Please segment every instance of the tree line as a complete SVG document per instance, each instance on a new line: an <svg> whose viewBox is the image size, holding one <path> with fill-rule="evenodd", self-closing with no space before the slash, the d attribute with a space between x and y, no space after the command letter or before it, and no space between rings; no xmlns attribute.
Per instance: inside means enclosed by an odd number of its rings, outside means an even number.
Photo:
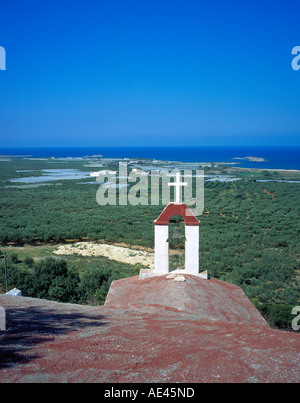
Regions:
<svg viewBox="0 0 300 403"><path fill-rule="evenodd" d="M49 257L36 262L30 257L26 257L23 261L19 259L17 253L8 254L7 265L8 289L19 288L22 292L22 296L44 299L67 303L89 304L96 305L104 303L112 281L122 278L137 275L143 266L141 265L131 265L110 260L104 257L100 257L97 261L90 263L86 269L81 273L76 267L66 260ZM4 293L5 283L5 272L3 264L0 268L0 287Z"/></svg>

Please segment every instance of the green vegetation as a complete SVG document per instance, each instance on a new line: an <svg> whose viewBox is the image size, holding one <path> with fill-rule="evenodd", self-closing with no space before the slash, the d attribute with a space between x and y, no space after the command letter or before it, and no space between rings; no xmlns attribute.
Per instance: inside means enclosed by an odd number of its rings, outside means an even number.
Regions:
<svg viewBox="0 0 300 403"><path fill-rule="evenodd" d="M260 303L257 298L252 298L252 302L264 317L267 322L269 323L271 327L291 331L291 326L292 320L296 317L292 313L293 305L274 304Z"/></svg>
<svg viewBox="0 0 300 403"><path fill-rule="evenodd" d="M88 304L103 304L112 281L121 278L137 275L143 266L139 265L130 265L110 260L104 257L93 259L89 259L87 268L80 273L79 264L71 260L61 259L57 259L50 257L34 262L32 258L26 258L23 260L13 261L13 256L18 257L15 253L11 253L8 257L8 265L7 269L9 290L15 287L22 290L22 296L46 299L62 302ZM0 269L0 283L4 284L5 280L5 275L3 265Z"/></svg>
<svg viewBox="0 0 300 403"><path fill-rule="evenodd" d="M300 205L299 201L300 183L256 182L260 179L283 179L300 180L299 174L292 172L237 170L233 167L221 167L213 166L208 173L236 174L243 179L233 182L205 182L205 212L200 218L200 269L208 270L209 276L240 285L246 294L256 305L265 316L272 319L274 326L286 327L290 319L291 306L300 305L300 269L299 265L300 255L299 237L300 231ZM63 242L67 240L102 240L109 243L124 243L129 246L138 245L153 249L153 221L161 212L163 206L99 206L96 201L97 185L76 183L80 180L64 180L33 188L15 188L6 180L18 176L29 176L28 172L15 173L19 170L37 169L31 175L40 175L41 170L47 168L74 168L90 171L98 169L85 167L85 161L34 161L21 159L0 163L0 241L4 247L8 245L41 244ZM103 303L105 294L112 279L137 273L137 268L104 259L90 260L74 256L67 259L66 267L58 269L62 271L53 284L40 293L41 297L85 303ZM28 285L28 294L41 291L30 291L29 275L46 285L48 280L39 279L45 271L48 277L56 273L56 265L47 271L41 262L37 261L30 248L29 252L10 257L10 264L17 268L18 277L11 280L15 285L22 280L22 284ZM47 246L40 255L43 259L51 256L51 246ZM175 249L183 247L184 241L173 241ZM74 284L74 293L65 285L69 282ZM117 169L116 165L111 164L104 169Z"/></svg>

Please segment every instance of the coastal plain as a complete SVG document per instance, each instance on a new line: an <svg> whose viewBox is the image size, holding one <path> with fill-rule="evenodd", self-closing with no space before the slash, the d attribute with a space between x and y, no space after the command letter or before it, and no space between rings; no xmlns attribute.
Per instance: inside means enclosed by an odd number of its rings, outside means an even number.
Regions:
<svg viewBox="0 0 300 403"><path fill-rule="evenodd" d="M20 273L19 280L24 278L23 274L34 270L34 265L48 258L63 259L77 270L80 278L92 267L94 271L108 266L125 276L136 275L141 267L149 268L153 263L153 221L160 215L163 205L98 206L96 193L99 186L93 173L103 170L117 173L120 161L126 161L129 173L133 169L150 173L152 169L183 170L204 170L204 211L200 217L200 250L199 259L201 271L207 270L210 277L234 283L242 288L248 297L260 307L277 307L287 307L299 305L299 283L300 279L299 264L299 201L300 171L264 169L264 162L260 162L261 169L238 168L235 160L219 163L189 163L143 159L110 159L98 156L82 158L4 158L0 163L0 184L1 198L0 202L1 226L0 233L1 251L7 253L10 272ZM104 303L103 287L99 286L90 293L96 296L92 303ZM184 246L171 239L169 248L180 255ZM24 296L36 297L26 294L26 284L17 284L12 275L9 279L9 287L23 287ZM0 288L5 291L3 265L0 269ZM170 233L183 224L174 222L170 224ZM86 302L81 295L77 302Z"/></svg>

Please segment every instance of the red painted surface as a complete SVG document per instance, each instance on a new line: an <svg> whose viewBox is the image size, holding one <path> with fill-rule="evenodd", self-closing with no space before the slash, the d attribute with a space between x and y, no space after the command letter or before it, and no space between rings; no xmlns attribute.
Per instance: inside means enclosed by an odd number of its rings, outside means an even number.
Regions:
<svg viewBox="0 0 300 403"><path fill-rule="evenodd" d="M147 383L164 382L300 382L300 334L270 329L239 287L216 280L206 280L186 275L187 282L177 283L162 276L140 281L135 277L113 282L105 307L97 307L63 304L35 299L0 295L0 305L7 309L7 331L0 334L0 382L143 382Z"/></svg>
<svg viewBox="0 0 300 403"><path fill-rule="evenodd" d="M185 225L200 225L200 221L198 221L192 212L187 205L183 203L181 204L169 203L165 208L161 214L154 222L155 225L168 225L169 223L170 218L175 215L179 215L183 217L185 222Z"/></svg>

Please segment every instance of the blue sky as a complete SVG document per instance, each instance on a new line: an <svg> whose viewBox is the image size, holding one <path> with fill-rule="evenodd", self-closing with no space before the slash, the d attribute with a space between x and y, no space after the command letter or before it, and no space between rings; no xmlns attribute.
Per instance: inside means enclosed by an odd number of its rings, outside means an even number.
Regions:
<svg viewBox="0 0 300 403"><path fill-rule="evenodd" d="M300 146L300 70L296 71L291 68L292 48L300 45L299 15L300 6L297 0L273 1L157 0L33 1L11 0L2 3L0 13L0 45L6 49L6 71L0 71L0 138L2 146L94 146L229 145L274 145Z"/></svg>

